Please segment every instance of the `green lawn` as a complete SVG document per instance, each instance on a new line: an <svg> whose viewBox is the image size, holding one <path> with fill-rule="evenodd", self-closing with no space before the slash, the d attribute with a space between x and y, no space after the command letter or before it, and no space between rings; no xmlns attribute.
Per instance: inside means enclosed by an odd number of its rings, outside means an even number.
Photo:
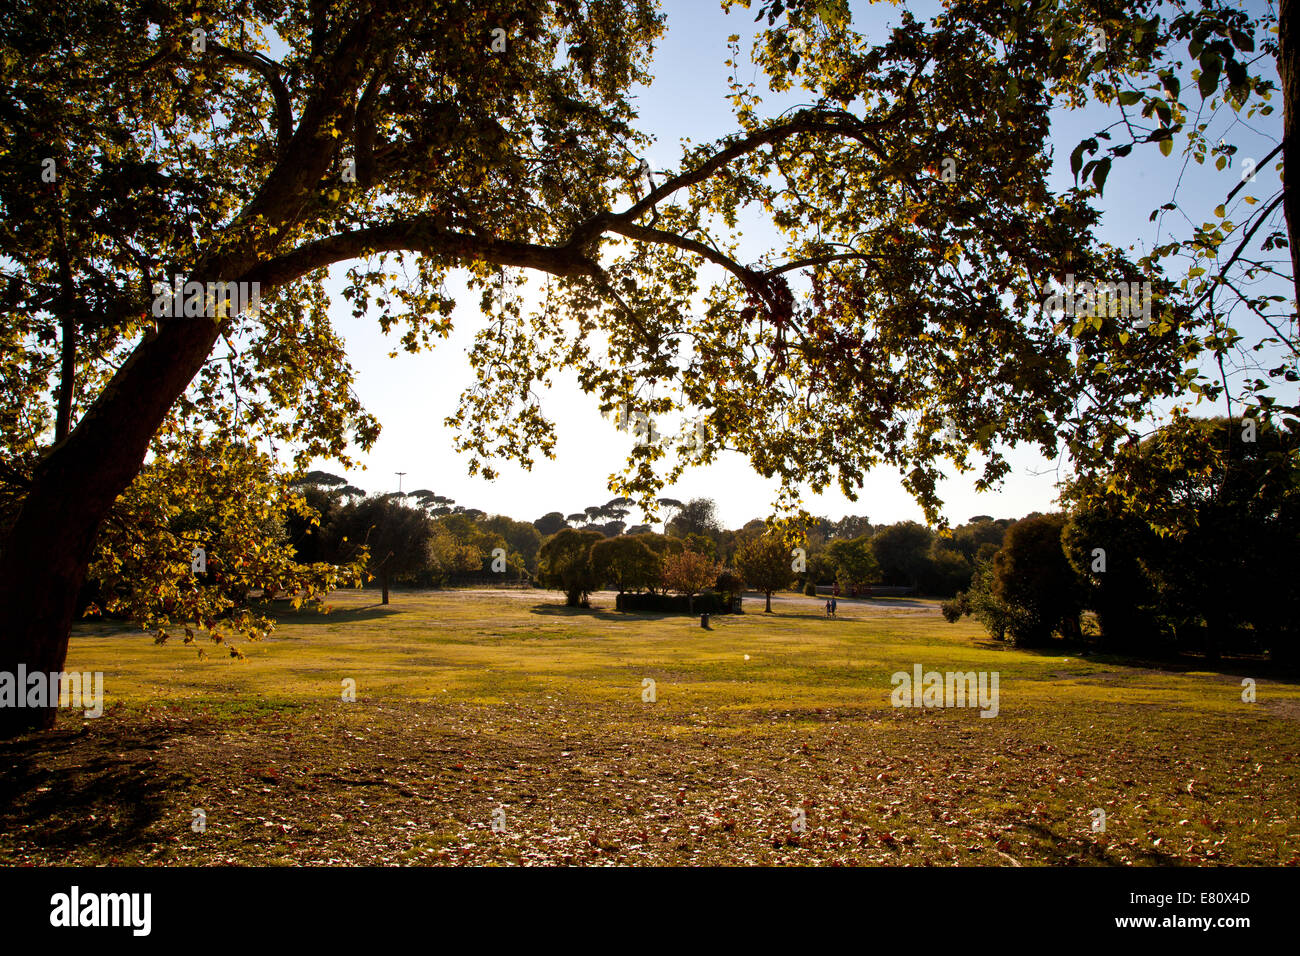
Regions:
<svg viewBox="0 0 1300 956"><path fill-rule="evenodd" d="M64 712L54 734L0 744L0 862L83 863L580 863L1187 864L1300 862L1299 686L1265 678L1258 665L1236 661L1219 671L1184 672L1010 648L988 640L974 623L946 624L932 602L841 603L838 621L823 618L820 601L788 595L767 615L753 599L742 616L715 617L710 632L693 619L614 614L611 595L599 595L592 610L568 610L549 592L394 592L392 606L379 607L373 590L336 594L331 615L284 612L273 639L242 647L243 661L217 646L155 645L149 636L96 622L76 627L66 669L103 672L108 709L97 721ZM890 675L919 663L927 670L999 672L999 715L989 720L970 708L892 708ZM1258 702L1242 702L1242 677L1258 677ZM341 700L344 679L356 681L357 702ZM1106 811L1105 833L1091 830L1095 809ZM642 701L645 679L654 680L657 701ZM190 828L196 808L207 816L203 833Z"/></svg>

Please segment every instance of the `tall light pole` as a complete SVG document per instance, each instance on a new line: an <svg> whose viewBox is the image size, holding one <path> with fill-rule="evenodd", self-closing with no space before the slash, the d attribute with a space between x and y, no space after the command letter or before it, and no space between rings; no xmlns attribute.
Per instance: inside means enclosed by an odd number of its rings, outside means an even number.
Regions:
<svg viewBox="0 0 1300 956"><path fill-rule="evenodd" d="M398 472L394 473L399 477L399 496L401 493L402 479L406 472Z"/></svg>

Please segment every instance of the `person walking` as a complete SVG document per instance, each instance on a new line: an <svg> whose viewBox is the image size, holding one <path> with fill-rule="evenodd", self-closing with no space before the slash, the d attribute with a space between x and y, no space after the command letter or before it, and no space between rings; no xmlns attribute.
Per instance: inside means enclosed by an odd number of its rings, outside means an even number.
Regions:
<svg viewBox="0 0 1300 956"><path fill-rule="evenodd" d="M836 618L837 604L836 598L832 597L829 602L829 616L832 618Z"/></svg>

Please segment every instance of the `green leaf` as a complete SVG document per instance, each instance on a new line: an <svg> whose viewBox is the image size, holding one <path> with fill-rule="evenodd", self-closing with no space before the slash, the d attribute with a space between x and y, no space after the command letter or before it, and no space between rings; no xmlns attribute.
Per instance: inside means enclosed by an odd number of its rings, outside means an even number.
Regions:
<svg viewBox="0 0 1300 956"><path fill-rule="evenodd" d="M1077 181L1078 177L1083 161L1083 152L1087 143L1081 142L1071 153L1070 161L1071 171Z"/></svg>
<svg viewBox="0 0 1300 956"><path fill-rule="evenodd" d="M1109 173L1112 162L1111 158L1107 157L1100 162L1093 174L1093 180L1097 191L1100 195L1104 189L1104 185Z"/></svg>
<svg viewBox="0 0 1300 956"><path fill-rule="evenodd" d="M1208 52L1200 59L1201 71L1198 81L1198 87L1203 99L1207 99L1213 96L1217 90L1222 69L1222 60L1217 53Z"/></svg>

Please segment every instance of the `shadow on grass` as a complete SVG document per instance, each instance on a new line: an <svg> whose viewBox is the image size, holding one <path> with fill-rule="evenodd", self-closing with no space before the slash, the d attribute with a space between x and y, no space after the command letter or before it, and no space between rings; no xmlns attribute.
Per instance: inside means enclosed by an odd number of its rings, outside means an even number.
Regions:
<svg viewBox="0 0 1300 956"><path fill-rule="evenodd" d="M1128 866L1117 851L1121 849L1131 855L1139 857L1143 864L1153 866L1175 866L1180 862L1174 857L1152 848L1124 846L1114 847L1079 838L1072 835L1062 835L1046 825L1035 822L1022 822L1021 826L1043 839L1046 845L1044 849L1050 865L1068 866L1085 861L1111 866Z"/></svg>
<svg viewBox="0 0 1300 956"><path fill-rule="evenodd" d="M1203 655L1184 653L1159 654L1135 652L1126 654L1115 651L1105 651L1090 645L1062 642L1055 645L1037 646L1019 646L1009 642L990 641L976 643L983 646L1018 650L1032 656L1047 657L1068 657L1082 661L1110 666L1151 670L1169 673L1212 672L1227 678L1261 678L1288 684L1300 684L1300 673L1294 665L1274 661L1262 656L1223 657L1214 662Z"/></svg>
<svg viewBox="0 0 1300 956"><path fill-rule="evenodd" d="M132 729L109 734L79 730L57 730L0 742L0 830L13 850L25 844L47 851L95 844L109 854L157 844L157 832L148 832L161 817L170 792L187 786L187 776L163 770L151 754L174 738L167 728L151 730ZM188 824L178 820L176 830Z"/></svg>
<svg viewBox="0 0 1300 956"><path fill-rule="evenodd" d="M906 598L868 598L838 597L837 602L851 607L859 605L882 608L895 607L924 608L934 608L934 604Z"/></svg>
<svg viewBox="0 0 1300 956"><path fill-rule="evenodd" d="M853 618L827 617L824 612L817 611L804 613L802 612L795 613L787 612L780 614L779 619L813 620L824 621L828 624L834 624L841 621L860 623L865 619ZM770 616L774 619L778 619L777 615L774 614ZM762 615L761 611L757 614Z"/></svg>
<svg viewBox="0 0 1300 956"><path fill-rule="evenodd" d="M536 605L530 608L530 613L544 616L557 617L572 617L591 618L599 620L613 621L643 619L657 619L673 615L632 615L606 609L586 607L572 607L562 604L545 603Z"/></svg>
<svg viewBox="0 0 1300 956"><path fill-rule="evenodd" d="M868 618L848 617L828 617L821 606L811 607L804 609L794 610L788 605L779 605L774 602L773 611L769 613L765 611L761 601L753 607L745 608L744 616L777 621L798 620L817 620L832 623L840 621L855 623L870 622ZM742 615L726 615L726 617L733 617Z"/></svg>
<svg viewBox="0 0 1300 956"><path fill-rule="evenodd" d="M360 607L336 608L327 613L316 609L303 608L295 611L292 607L276 608L268 613L280 624L289 625L297 623L309 623L314 625L336 623L355 623L380 619L403 612L403 607L396 605L371 604Z"/></svg>

